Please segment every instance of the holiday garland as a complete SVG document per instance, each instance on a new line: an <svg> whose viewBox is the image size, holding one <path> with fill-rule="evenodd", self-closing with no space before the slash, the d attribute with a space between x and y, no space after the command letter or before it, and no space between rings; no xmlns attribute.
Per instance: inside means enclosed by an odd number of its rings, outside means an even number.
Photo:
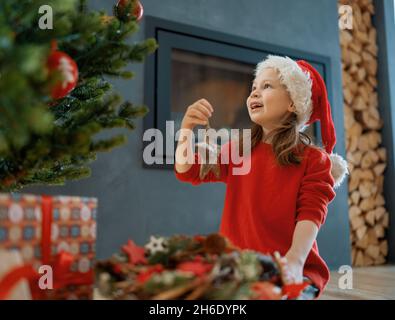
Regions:
<svg viewBox="0 0 395 320"><path fill-rule="evenodd" d="M199 299L219 300L250 299L273 300L297 299L309 284L307 281L301 284L285 284L282 274L282 265L278 256L265 255L251 250L241 250L231 244L229 240L218 234L213 234L206 236L193 236L177 235L170 237L152 237L145 247L139 247L131 240L122 247L122 251L113 255L110 259L99 261L96 265L96 275L99 292L108 299L186 299L190 300Z"/></svg>

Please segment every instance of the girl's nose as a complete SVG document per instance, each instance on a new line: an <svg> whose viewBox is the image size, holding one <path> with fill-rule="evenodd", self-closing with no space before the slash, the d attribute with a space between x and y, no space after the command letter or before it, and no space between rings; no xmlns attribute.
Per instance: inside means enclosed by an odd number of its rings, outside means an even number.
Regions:
<svg viewBox="0 0 395 320"><path fill-rule="evenodd" d="M258 97L258 93L257 90L255 90L251 92L250 96L255 98Z"/></svg>

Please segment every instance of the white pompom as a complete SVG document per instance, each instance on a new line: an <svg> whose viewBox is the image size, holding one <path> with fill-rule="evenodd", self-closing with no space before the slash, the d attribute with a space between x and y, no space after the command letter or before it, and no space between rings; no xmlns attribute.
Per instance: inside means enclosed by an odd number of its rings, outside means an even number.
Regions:
<svg viewBox="0 0 395 320"><path fill-rule="evenodd" d="M331 153L333 154L330 154L330 159L332 164L331 173L335 181L334 189L340 186L344 180L345 178L349 173L347 161L344 159L339 155L335 153Z"/></svg>

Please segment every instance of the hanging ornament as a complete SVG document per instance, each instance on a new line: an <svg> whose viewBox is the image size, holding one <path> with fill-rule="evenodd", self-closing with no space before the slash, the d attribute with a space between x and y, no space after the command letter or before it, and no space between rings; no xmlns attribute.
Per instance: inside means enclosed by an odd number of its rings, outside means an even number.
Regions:
<svg viewBox="0 0 395 320"><path fill-rule="evenodd" d="M59 99L65 97L69 93L75 88L78 81L78 67L76 63L70 56L63 52L57 50L56 41L53 41L51 47L51 52L47 60L47 64L49 71L50 76L56 72L60 74L61 78L51 87L51 95L53 99Z"/></svg>
<svg viewBox="0 0 395 320"><path fill-rule="evenodd" d="M144 248L138 246L131 240L129 240L127 244L122 246L122 251L128 255L129 259L129 263L134 264L143 263L147 263L145 256L145 252Z"/></svg>
<svg viewBox="0 0 395 320"><path fill-rule="evenodd" d="M114 15L115 15L121 20L126 22L131 21L133 16L138 22L142 19L144 11L143 7L140 1L132 0L119 0L114 9Z"/></svg>
<svg viewBox="0 0 395 320"><path fill-rule="evenodd" d="M220 153L220 147L217 145L210 142L209 131L211 128L208 121L205 130L204 138L204 142L196 144L197 151L200 155L201 159L205 160L200 166L199 176L202 181L211 170L217 179L220 177L220 167L218 161L219 161L218 157ZM214 163L210 163L214 161Z"/></svg>
<svg viewBox="0 0 395 320"><path fill-rule="evenodd" d="M166 252L167 250L166 242L165 238L161 237L157 238L151 235L149 243L144 247L151 253L149 254L153 255L159 252Z"/></svg>

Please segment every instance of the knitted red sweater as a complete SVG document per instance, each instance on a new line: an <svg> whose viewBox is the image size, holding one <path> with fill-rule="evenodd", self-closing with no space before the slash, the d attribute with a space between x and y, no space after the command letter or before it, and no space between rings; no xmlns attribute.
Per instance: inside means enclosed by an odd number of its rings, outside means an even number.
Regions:
<svg viewBox="0 0 395 320"><path fill-rule="evenodd" d="M329 157L325 151L318 150L311 147L306 147L303 153L303 160L301 164L282 167L277 164L271 144L261 142L254 148L249 156L251 161L251 171L245 175L233 175L233 168L241 165L230 162L230 164L221 164L221 176L217 180L211 171L202 182L199 177L200 155L195 154L195 163L186 173L179 173L174 169L176 177L180 180L197 185L203 182L223 182L227 184L224 208L220 229L220 233L229 238L234 244L242 249L252 249L269 255L278 250L284 256L290 248L295 227L297 221L306 220L313 221L319 228L324 222L326 217L328 204L333 200L336 194L333 189L334 179L330 173L331 165ZM321 293L329 279L329 270L320 255L315 241L312 249L307 258L304 268L304 276L308 277L319 288ZM229 159L231 150L238 150L227 143L221 149L221 154L228 152Z"/></svg>

